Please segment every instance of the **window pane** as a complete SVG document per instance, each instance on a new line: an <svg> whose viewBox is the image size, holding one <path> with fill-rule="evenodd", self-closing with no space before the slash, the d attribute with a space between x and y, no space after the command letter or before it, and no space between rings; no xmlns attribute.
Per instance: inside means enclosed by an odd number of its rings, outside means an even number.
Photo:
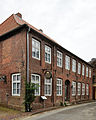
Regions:
<svg viewBox="0 0 96 120"><path fill-rule="evenodd" d="M16 81L16 75L13 76L13 81Z"/></svg>
<svg viewBox="0 0 96 120"><path fill-rule="evenodd" d="M39 76L36 76L36 81L39 82Z"/></svg>
<svg viewBox="0 0 96 120"><path fill-rule="evenodd" d="M13 94L16 94L16 89L13 89Z"/></svg>
<svg viewBox="0 0 96 120"><path fill-rule="evenodd" d="M17 94L20 94L20 89L17 89Z"/></svg>
<svg viewBox="0 0 96 120"><path fill-rule="evenodd" d="M17 83L17 89L20 89L20 83Z"/></svg>
<svg viewBox="0 0 96 120"><path fill-rule="evenodd" d="M16 89L16 83L13 83L13 89Z"/></svg>
<svg viewBox="0 0 96 120"><path fill-rule="evenodd" d="M17 81L20 80L20 75L17 75Z"/></svg>
<svg viewBox="0 0 96 120"><path fill-rule="evenodd" d="M32 77L31 78L31 82L35 84L35 89L36 87L35 92L35 96L38 95L40 95L40 76L36 74L31 75Z"/></svg>
<svg viewBox="0 0 96 120"><path fill-rule="evenodd" d="M35 77L36 76L32 75L32 81L35 81Z"/></svg>

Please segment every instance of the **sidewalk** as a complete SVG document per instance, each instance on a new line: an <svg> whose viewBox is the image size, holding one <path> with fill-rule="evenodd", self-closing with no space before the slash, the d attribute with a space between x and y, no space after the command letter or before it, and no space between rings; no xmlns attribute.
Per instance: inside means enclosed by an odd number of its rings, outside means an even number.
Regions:
<svg viewBox="0 0 96 120"><path fill-rule="evenodd" d="M76 104L70 104L69 106L69 104L65 106L56 106L47 108L43 108L36 110L32 110L31 115L32 115L44 112L58 109L70 106L78 105L86 103L95 102L96 102L95 100L91 100L89 101L85 101L79 102Z"/></svg>

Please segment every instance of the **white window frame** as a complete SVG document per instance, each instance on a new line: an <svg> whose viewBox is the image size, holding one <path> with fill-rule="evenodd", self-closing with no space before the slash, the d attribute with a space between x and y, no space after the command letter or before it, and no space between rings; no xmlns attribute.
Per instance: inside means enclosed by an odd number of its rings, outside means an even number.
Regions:
<svg viewBox="0 0 96 120"><path fill-rule="evenodd" d="M82 95L85 95L85 83L82 83Z"/></svg>
<svg viewBox="0 0 96 120"><path fill-rule="evenodd" d="M58 88L59 94L57 91L57 96L62 96L62 79L57 78L57 82L58 80L57 85L57 86L59 89Z"/></svg>
<svg viewBox="0 0 96 120"><path fill-rule="evenodd" d="M86 84L86 95L89 95L89 84Z"/></svg>
<svg viewBox="0 0 96 120"><path fill-rule="evenodd" d="M32 52L33 52L33 47L34 49L39 51L39 58L35 56L33 56L33 53L32 54L32 58L34 58L40 60L40 42L34 38L32 38ZM35 42L35 47L33 44L33 40ZM37 43L39 47L39 49L36 45Z"/></svg>
<svg viewBox="0 0 96 120"><path fill-rule="evenodd" d="M78 91L78 96L82 95L81 94L81 84L82 83L78 82L78 89L77 93Z"/></svg>
<svg viewBox="0 0 96 120"><path fill-rule="evenodd" d="M89 69L89 78L91 78L91 69Z"/></svg>
<svg viewBox="0 0 96 120"><path fill-rule="evenodd" d="M67 55L65 55L65 68L66 70L70 70L70 57Z"/></svg>
<svg viewBox="0 0 96 120"><path fill-rule="evenodd" d="M76 72L76 60L74 59L72 59L72 71L75 72Z"/></svg>
<svg viewBox="0 0 96 120"><path fill-rule="evenodd" d="M17 84L19 83L20 84L20 88L19 89L21 93L21 74L19 73L15 73L17 74L12 74L12 96L20 96L20 92L18 95L17 92ZM16 83L16 94L13 93L13 84ZM13 81L13 77L16 76L16 81ZM20 76L20 80L17 80L17 76Z"/></svg>
<svg viewBox="0 0 96 120"><path fill-rule="evenodd" d="M52 78L48 79L45 78L44 91L45 96L51 96L52 94ZM50 94L48 93L46 93L46 87L45 89L46 84L48 86L50 86ZM50 81L48 84L47 80L51 80ZM47 89L47 91L48 91L48 90Z"/></svg>
<svg viewBox="0 0 96 120"><path fill-rule="evenodd" d="M49 61L45 59L45 62L51 64L51 48L49 46L45 45L45 53L47 53L47 55L50 55L50 63ZM48 50L49 48L50 52L46 51L47 48Z"/></svg>
<svg viewBox="0 0 96 120"><path fill-rule="evenodd" d="M81 74L81 63L78 63L78 74Z"/></svg>
<svg viewBox="0 0 96 120"><path fill-rule="evenodd" d="M57 60L58 58L57 66L62 67L62 53L61 52L57 50ZM60 63L61 63L61 64L60 65Z"/></svg>
<svg viewBox="0 0 96 120"><path fill-rule="evenodd" d="M74 81L72 81L72 96L75 96L76 94L76 82Z"/></svg>
<svg viewBox="0 0 96 120"><path fill-rule="evenodd" d="M31 83L33 83L39 85L38 87L37 85L39 92L37 95L36 90L35 91L35 96L40 96L40 79L40 75L36 74L31 74ZM34 76L35 78L35 82L33 79L32 81L32 76ZM39 79L39 81L36 81L36 77L38 77Z"/></svg>
<svg viewBox="0 0 96 120"><path fill-rule="evenodd" d="M86 77L88 77L88 67L86 67Z"/></svg>
<svg viewBox="0 0 96 120"><path fill-rule="evenodd" d="M84 77L85 73L85 67L86 66L82 65L82 74Z"/></svg>

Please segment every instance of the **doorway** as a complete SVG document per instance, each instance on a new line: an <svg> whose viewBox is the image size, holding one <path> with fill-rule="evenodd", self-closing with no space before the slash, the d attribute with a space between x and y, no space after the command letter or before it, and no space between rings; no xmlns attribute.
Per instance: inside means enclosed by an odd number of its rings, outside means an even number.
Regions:
<svg viewBox="0 0 96 120"><path fill-rule="evenodd" d="M65 82L65 101L70 101L70 82L71 81L67 80Z"/></svg>

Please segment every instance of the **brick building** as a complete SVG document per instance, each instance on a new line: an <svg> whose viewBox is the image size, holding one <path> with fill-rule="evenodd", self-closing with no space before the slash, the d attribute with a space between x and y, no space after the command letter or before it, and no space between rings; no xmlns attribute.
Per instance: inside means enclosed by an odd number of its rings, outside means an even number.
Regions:
<svg viewBox="0 0 96 120"><path fill-rule="evenodd" d="M46 96L47 99L45 101L45 107L49 107L55 105L60 105L61 101L63 103L66 101L72 102L76 102L84 100L91 100L92 98L92 66L88 63L64 48L57 43L52 39L43 33L42 30L39 30L34 27L22 19L22 15L20 13L14 14L13 14L1 24L0 25L0 104L3 104L17 109L24 110L24 103L23 105L25 94L25 81L39 84L39 88L35 91L36 98L34 103L32 105L34 110L38 108L43 107L43 101L41 97L42 96ZM49 74L52 77L48 78Z"/></svg>
<svg viewBox="0 0 96 120"><path fill-rule="evenodd" d="M90 63L93 67L93 77L92 82L93 88L92 86L93 95L93 99L96 100L96 58L92 58L90 62Z"/></svg>

